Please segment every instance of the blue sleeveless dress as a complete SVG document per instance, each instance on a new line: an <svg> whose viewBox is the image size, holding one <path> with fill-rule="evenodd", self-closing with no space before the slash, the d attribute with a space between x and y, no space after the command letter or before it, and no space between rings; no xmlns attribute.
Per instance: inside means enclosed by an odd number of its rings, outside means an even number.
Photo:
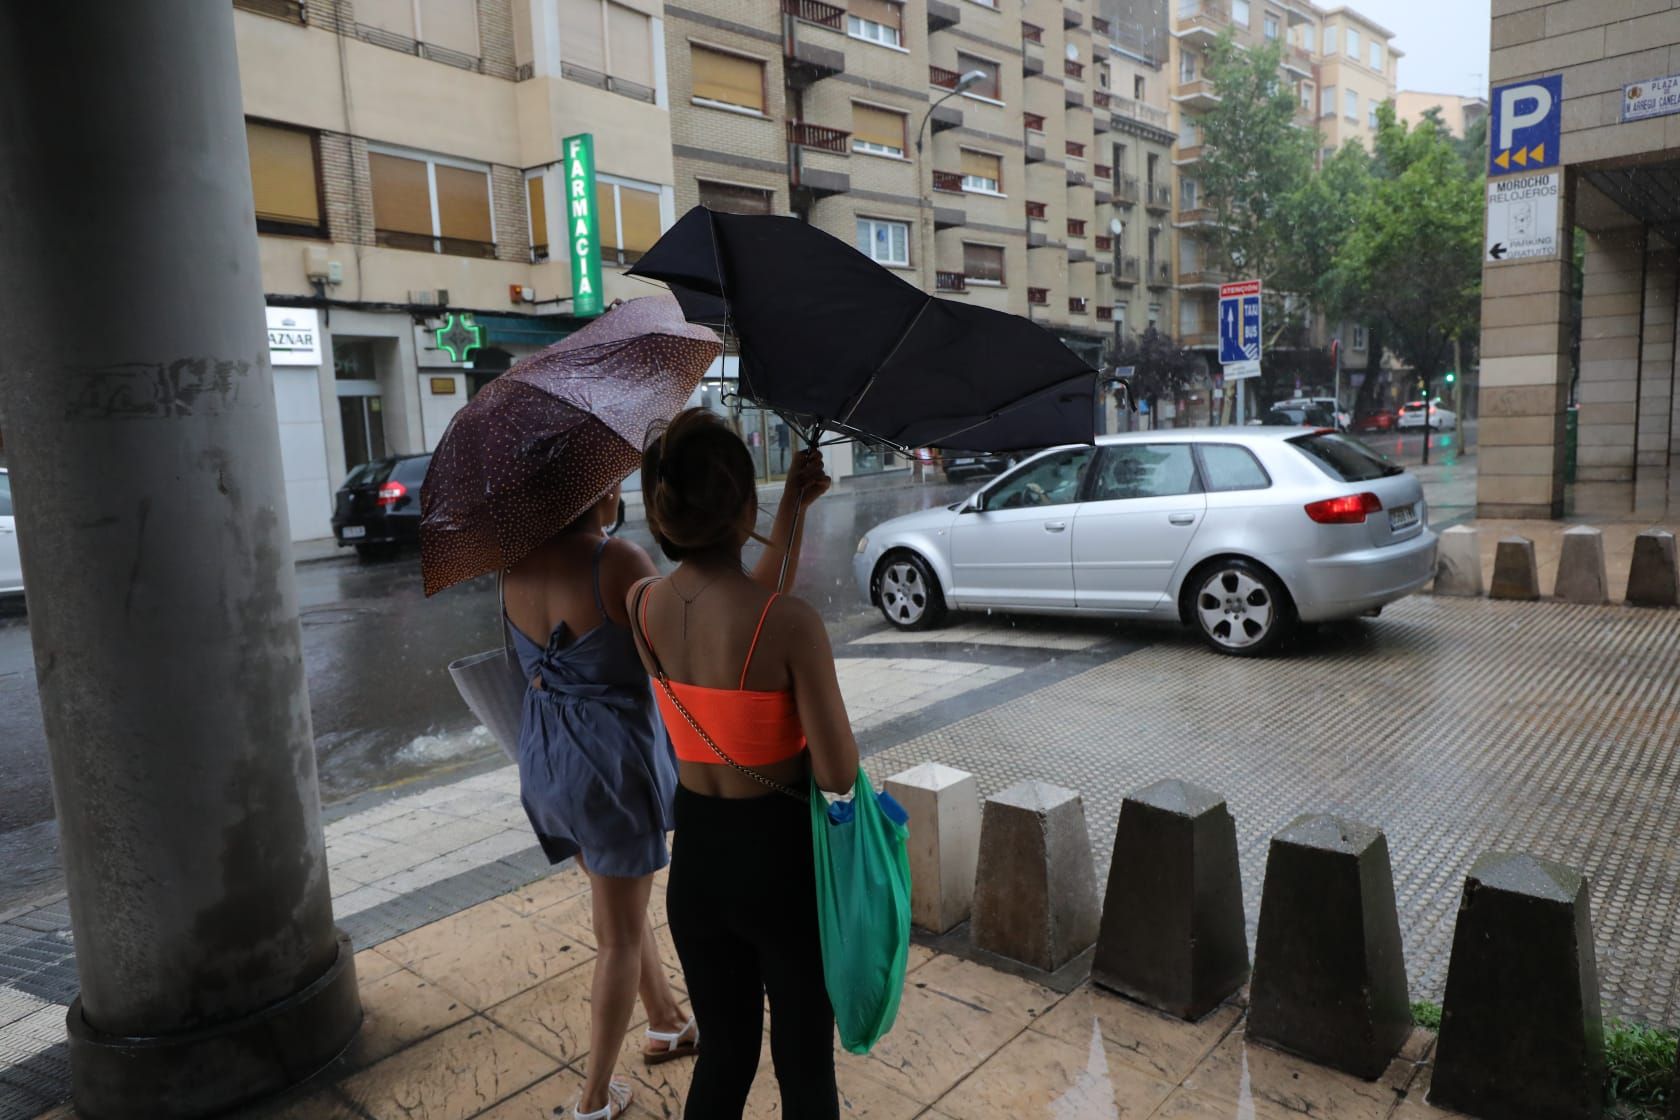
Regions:
<svg viewBox="0 0 1680 1120"><path fill-rule="evenodd" d="M654 704L649 677L638 656L631 631L608 618L600 589L600 565L605 539L594 553L594 591L602 622L580 636L561 623L542 647L504 618L526 679L532 682L525 695L518 754L522 801L539 843L552 864L581 853L590 872L615 877L638 877L653 873L670 862L666 838L673 825L672 809L677 780L675 757Z"/></svg>

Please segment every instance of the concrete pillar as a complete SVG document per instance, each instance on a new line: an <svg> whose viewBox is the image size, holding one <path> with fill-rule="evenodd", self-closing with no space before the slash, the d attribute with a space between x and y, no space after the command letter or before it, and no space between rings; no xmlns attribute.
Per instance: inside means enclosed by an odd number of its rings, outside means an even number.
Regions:
<svg viewBox="0 0 1680 1120"><path fill-rule="evenodd" d="M1601 1014L1586 878L1576 870L1528 855L1493 852L1478 858L1467 878L1455 928L1429 1103L1489 1120L1591 1120L1602 1114L1605 1065Z"/></svg>
<svg viewBox="0 0 1680 1120"><path fill-rule="evenodd" d="M1302 815L1272 838L1267 864L1250 995L1249 1036L1367 1080L1380 1076L1411 1033L1412 1019L1386 838L1378 828L1324 814Z"/></svg>
<svg viewBox="0 0 1680 1120"><path fill-rule="evenodd" d="M1572 282L1566 233L1559 258L1484 263L1479 397L1477 516L1488 518L1554 518L1563 515L1564 416L1570 379L1569 328L1572 316ZM1572 229L1573 179L1565 175L1559 206L1559 230Z"/></svg>
<svg viewBox="0 0 1680 1120"><path fill-rule="evenodd" d="M1499 599L1534 600L1539 598L1538 569L1533 541L1520 536L1510 536L1497 542L1493 575L1489 590L1489 597Z"/></svg>
<svg viewBox="0 0 1680 1120"><path fill-rule="evenodd" d="M1249 974L1240 871L1234 824L1222 795L1187 782L1169 779L1133 792L1122 803L1091 978L1098 984L1180 1018L1197 1020L1238 990Z"/></svg>
<svg viewBox="0 0 1680 1120"><path fill-rule="evenodd" d="M1630 564L1627 597L1629 604L1637 606L1670 607L1680 605L1680 568L1677 564L1676 537L1667 530L1654 529L1641 532L1636 538Z"/></svg>
<svg viewBox="0 0 1680 1120"><path fill-rule="evenodd" d="M285 504L231 6L185 0L111 6L85 3L0 8L0 208L11 217L0 228L0 384L41 701L49 747L81 989L68 1015L73 1093L83 1116L202 1116L305 1078L345 1046L361 1020L350 947L333 929Z"/></svg>
<svg viewBox="0 0 1680 1120"><path fill-rule="evenodd" d="M1435 594L1468 597L1480 597L1485 593L1478 530L1473 526L1456 525L1442 531L1439 537L1437 556L1437 570L1433 589Z"/></svg>
<svg viewBox="0 0 1680 1120"><path fill-rule="evenodd" d="M910 824L908 848L912 884L911 914L914 925L935 933L944 933L969 918L972 907L979 850L981 817L977 784L971 774L931 761L894 775L885 782L885 789L908 812Z"/></svg>
<svg viewBox="0 0 1680 1120"><path fill-rule="evenodd" d="M1016 784L987 800L983 811L980 852L973 908L972 932L976 947L1048 972L1061 968L1095 943L1099 921L1093 862L1082 801L1078 792L1030 779Z"/></svg>
<svg viewBox="0 0 1680 1120"><path fill-rule="evenodd" d="M1562 533L1562 546L1559 557L1554 592L1557 598L1570 602L1600 604L1608 602L1606 559L1602 531L1592 526L1577 525Z"/></svg>
<svg viewBox="0 0 1680 1120"><path fill-rule="evenodd" d="M1680 255L1672 244L1652 232L1647 245L1641 339L1635 460L1638 479L1658 476L1669 466L1676 349L1676 302L1680 279Z"/></svg>
<svg viewBox="0 0 1680 1120"><path fill-rule="evenodd" d="M1646 237L1641 227L1631 226L1587 233L1581 321L1577 482L1631 482L1634 472L1641 346L1641 320L1645 297Z"/></svg>

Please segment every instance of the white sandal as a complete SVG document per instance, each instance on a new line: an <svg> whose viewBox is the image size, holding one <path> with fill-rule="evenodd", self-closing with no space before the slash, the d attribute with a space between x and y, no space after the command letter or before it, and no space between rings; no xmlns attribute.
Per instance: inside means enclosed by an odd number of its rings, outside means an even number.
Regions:
<svg viewBox="0 0 1680 1120"><path fill-rule="evenodd" d="M572 1111L573 1120L618 1120L627 1113L632 1097L632 1089L629 1083L619 1078L614 1078L610 1080L607 1092L608 1103L605 1108L587 1113L580 1112L581 1099Z"/></svg>
<svg viewBox="0 0 1680 1120"><path fill-rule="evenodd" d="M663 1049L649 1051L644 1049L644 1061L649 1067L694 1055L698 1051L699 1039L695 1018L691 1016L683 1027L675 1032L658 1031L648 1027L645 1033L649 1040L663 1045ZM693 1036L685 1041L692 1030Z"/></svg>

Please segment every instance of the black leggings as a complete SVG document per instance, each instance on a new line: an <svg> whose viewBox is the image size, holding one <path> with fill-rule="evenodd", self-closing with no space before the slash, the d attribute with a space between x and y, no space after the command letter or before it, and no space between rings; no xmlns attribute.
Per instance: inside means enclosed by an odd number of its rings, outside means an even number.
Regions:
<svg viewBox="0 0 1680 1120"><path fill-rule="evenodd" d="M732 1120L741 1116L760 1060L764 999L768 995L771 1018L771 1052L786 1120L825 1120L839 1117L833 1046L834 1018L824 984L816 911L809 809L780 793L749 799L713 798L678 787L675 804L676 841L672 854L668 893L669 922L702 1041L684 1114L687 1120Z"/></svg>

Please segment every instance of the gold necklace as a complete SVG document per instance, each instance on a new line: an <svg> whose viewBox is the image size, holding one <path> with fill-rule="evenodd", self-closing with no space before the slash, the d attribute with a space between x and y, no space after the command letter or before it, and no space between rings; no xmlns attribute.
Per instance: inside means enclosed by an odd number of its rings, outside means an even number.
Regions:
<svg viewBox="0 0 1680 1120"><path fill-rule="evenodd" d="M685 596L675 583L675 573L666 581L682 601L684 606L682 617L682 639L685 643L687 639L687 630L688 612L693 603L722 576L721 572L714 575L691 596Z"/></svg>

